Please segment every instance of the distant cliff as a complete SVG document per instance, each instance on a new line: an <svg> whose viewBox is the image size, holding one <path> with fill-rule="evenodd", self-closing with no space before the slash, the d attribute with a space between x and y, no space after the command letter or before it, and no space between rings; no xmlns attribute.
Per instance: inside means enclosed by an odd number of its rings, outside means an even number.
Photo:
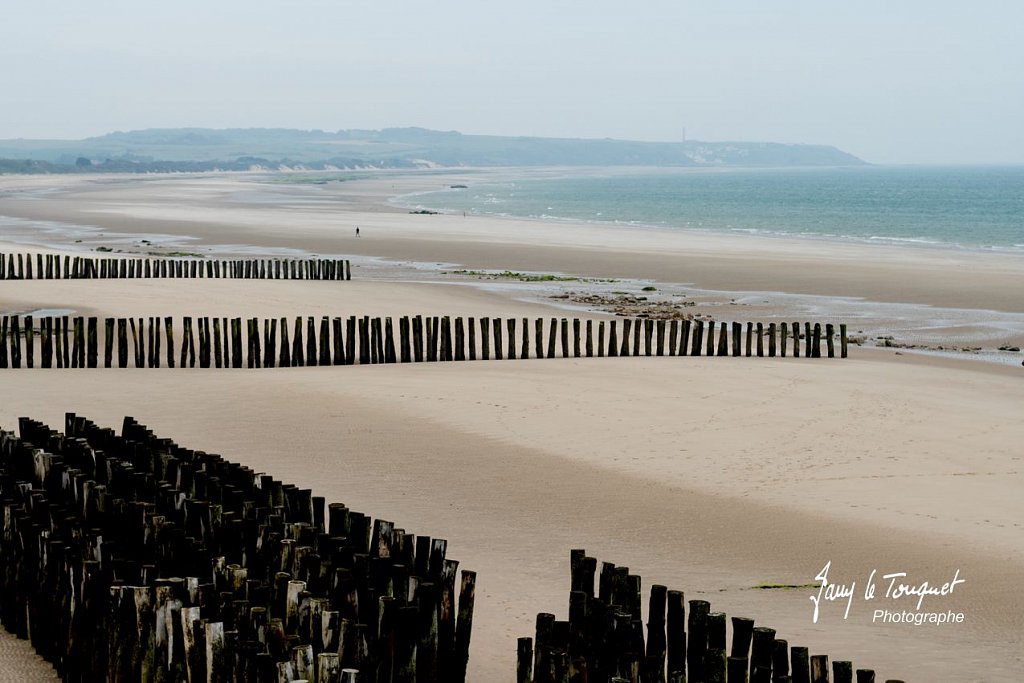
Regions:
<svg viewBox="0 0 1024 683"><path fill-rule="evenodd" d="M214 129L184 128L118 132L81 140L0 140L0 172L147 172L266 169L395 168L481 166L759 166L846 166L866 163L856 157L831 146L738 142L644 142L623 140L486 136L412 128L397 128L378 130L305 131L288 129Z"/></svg>

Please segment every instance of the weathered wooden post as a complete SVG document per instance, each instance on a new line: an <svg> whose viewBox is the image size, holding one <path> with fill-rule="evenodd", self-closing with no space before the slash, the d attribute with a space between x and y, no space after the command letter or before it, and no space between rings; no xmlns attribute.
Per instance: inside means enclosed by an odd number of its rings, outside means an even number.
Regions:
<svg viewBox="0 0 1024 683"><path fill-rule="evenodd" d="M764 357L764 345L763 341L764 333L763 322L756 322L756 353L757 357Z"/></svg>
<svg viewBox="0 0 1024 683"><path fill-rule="evenodd" d="M689 600L690 607L688 624L687 651L687 668L688 680L701 681L705 679L705 656L707 652L707 620L711 605L707 601L697 600Z"/></svg>
<svg viewBox="0 0 1024 683"><path fill-rule="evenodd" d="M847 324L843 323L844 324L840 324L840 332L841 354L841 358L847 358L848 346Z"/></svg>
<svg viewBox="0 0 1024 683"><path fill-rule="evenodd" d="M512 317L507 319L506 323L508 339L507 359L512 360L516 358L516 319Z"/></svg>
<svg viewBox="0 0 1024 683"><path fill-rule="evenodd" d="M451 321L449 316L442 316L440 322L440 333L441 361L450 362L453 360L453 348L452 338Z"/></svg>
<svg viewBox="0 0 1024 683"><path fill-rule="evenodd" d="M598 322L597 345L597 357L604 357L605 353L605 321L602 320Z"/></svg>
<svg viewBox="0 0 1024 683"><path fill-rule="evenodd" d="M455 655L454 659L455 667L453 683L465 683L468 662L475 598L475 589L476 573L472 571L462 570L455 635Z"/></svg>
<svg viewBox="0 0 1024 683"><path fill-rule="evenodd" d="M522 320L522 339L520 353L520 358L525 359L529 358L529 319L525 317Z"/></svg>
<svg viewBox="0 0 1024 683"><path fill-rule="evenodd" d="M126 368L128 356L127 339L127 320L123 318L117 318L117 341L118 363L118 368Z"/></svg>
<svg viewBox="0 0 1024 683"><path fill-rule="evenodd" d="M481 360L490 360L490 319L487 317L481 317L480 320L481 344Z"/></svg>
<svg viewBox="0 0 1024 683"><path fill-rule="evenodd" d="M656 355L661 356L665 355L664 351L665 344L666 322L665 320L658 320L656 323Z"/></svg>
<svg viewBox="0 0 1024 683"><path fill-rule="evenodd" d="M538 359L544 358L543 339L543 318L537 318L535 322L535 357Z"/></svg>
<svg viewBox="0 0 1024 683"><path fill-rule="evenodd" d="M681 324L680 344L678 354L676 355L685 356L689 355L690 338L691 330L691 321L688 319L684 319Z"/></svg>
<svg viewBox="0 0 1024 683"><path fill-rule="evenodd" d="M494 318L492 321L494 341L494 354L496 360L503 360L502 319L498 318Z"/></svg>
<svg viewBox="0 0 1024 683"><path fill-rule="evenodd" d="M174 346L173 323L173 318L167 315L164 320L167 356L167 368L174 368Z"/></svg>
<svg viewBox="0 0 1024 683"><path fill-rule="evenodd" d="M787 346L788 326L787 322L781 322L780 329L781 357L787 357Z"/></svg>
<svg viewBox="0 0 1024 683"><path fill-rule="evenodd" d="M316 332L315 320L312 316L308 316L306 320L306 347L305 352L306 364L309 366L317 366L318 362ZM379 327L379 318L377 331L380 332ZM383 358L380 358L380 362L383 362ZM378 340L380 335L378 333Z"/></svg>
<svg viewBox="0 0 1024 683"><path fill-rule="evenodd" d="M436 318L432 316L425 317L426 328L425 331L426 353L426 362L437 362L437 328L438 322Z"/></svg>
<svg viewBox="0 0 1024 683"><path fill-rule="evenodd" d="M551 359L555 357L557 341L558 321L556 318L551 318L550 323L548 336L547 357Z"/></svg>
<svg viewBox="0 0 1024 683"><path fill-rule="evenodd" d="M773 322L768 325L768 357L776 357L776 324Z"/></svg>
<svg viewBox="0 0 1024 683"><path fill-rule="evenodd" d="M703 320L697 319L694 322L694 327L691 351L691 356L701 356L702 354L703 339L704 335L704 324Z"/></svg>
<svg viewBox="0 0 1024 683"><path fill-rule="evenodd" d="M832 666L834 683L853 683L853 667L851 661L846 661L839 660L833 661Z"/></svg>
<svg viewBox="0 0 1024 683"><path fill-rule="evenodd" d="M667 665L667 671L670 678L675 675L684 673L687 659L686 642L686 624L685 601L683 592L671 590L667 593L666 643Z"/></svg>
<svg viewBox="0 0 1024 683"><path fill-rule="evenodd" d="M232 336L232 346L231 353L232 367L236 369L242 368L243 357L242 344L242 329L241 318L231 318Z"/></svg>
<svg viewBox="0 0 1024 683"><path fill-rule="evenodd" d="M278 367L285 368L291 367L291 358L288 325L287 318L281 317L280 322L281 341L278 362Z"/></svg>
<svg viewBox="0 0 1024 683"><path fill-rule="evenodd" d="M821 358L821 323L815 323L813 333L812 356L814 358Z"/></svg>
<svg viewBox="0 0 1024 683"><path fill-rule="evenodd" d="M631 356L629 341L630 343L630 335L632 327L632 320L628 318L623 320L623 334L621 346L619 350L619 355L624 356Z"/></svg>
<svg viewBox="0 0 1024 683"><path fill-rule="evenodd" d="M41 335L41 350L42 358L41 363L43 368L51 368L53 364L53 318L48 316L42 320L40 329ZM0 336L0 348L2 348L4 343L2 336Z"/></svg>
<svg viewBox="0 0 1024 683"><path fill-rule="evenodd" d="M414 362L423 362L423 321L421 316L417 315L412 320L413 344Z"/></svg>
<svg viewBox="0 0 1024 683"><path fill-rule="evenodd" d="M213 320L213 334L214 364L217 369L225 366L222 363L221 327L220 322L220 318L214 317Z"/></svg>
<svg viewBox="0 0 1024 683"><path fill-rule="evenodd" d="M26 352L26 365L29 369L34 367L34 321L32 315L25 315L25 322ZM95 339L95 323L92 328L93 334L93 339ZM89 367L95 367L95 362L94 364Z"/></svg>
<svg viewBox="0 0 1024 683"><path fill-rule="evenodd" d="M307 366L306 349L303 339L303 321L301 316L296 316L293 323L292 334L291 362L293 367L303 367Z"/></svg>
<svg viewBox="0 0 1024 683"><path fill-rule="evenodd" d="M767 683L771 680L772 665L775 637L775 630L763 627L755 627L752 632L752 643L750 659L750 683L757 683L761 681Z"/></svg>
<svg viewBox="0 0 1024 683"><path fill-rule="evenodd" d="M465 354L465 327L463 317L455 317L454 332L454 353L453 357L455 361L464 361L466 357Z"/></svg>
<svg viewBox="0 0 1024 683"><path fill-rule="evenodd" d="M411 346L411 328L409 316L401 316L399 323L400 351L400 362L404 363L408 363L412 361ZM341 335L340 324L336 333L336 338L340 339ZM462 325L460 317L457 324Z"/></svg>
<svg viewBox="0 0 1024 683"><path fill-rule="evenodd" d="M826 332L827 356L829 358L835 358L834 339L834 327L832 323L827 323L825 328Z"/></svg>
<svg viewBox="0 0 1024 683"><path fill-rule="evenodd" d="M471 316L467 318L468 342L468 359L474 362L477 358L476 325L476 321L474 317Z"/></svg>
<svg viewBox="0 0 1024 683"><path fill-rule="evenodd" d="M332 360L330 342L330 319L326 316L322 316L320 326L319 337L319 356L318 361L320 366L328 366L332 364ZM393 331L391 317L386 320L386 329L387 337L386 342L387 362L396 363L394 346Z"/></svg>
<svg viewBox="0 0 1024 683"><path fill-rule="evenodd" d="M829 678L828 655L814 655L810 657L811 683L829 683Z"/></svg>
<svg viewBox="0 0 1024 683"><path fill-rule="evenodd" d="M729 330L726 323L722 321L720 327L718 343L717 356L723 357L724 356L728 356L728 348Z"/></svg>
<svg viewBox="0 0 1024 683"><path fill-rule="evenodd" d="M609 331L608 356L611 357L618 357L618 349L616 325L617 321L613 320L609 324Z"/></svg>

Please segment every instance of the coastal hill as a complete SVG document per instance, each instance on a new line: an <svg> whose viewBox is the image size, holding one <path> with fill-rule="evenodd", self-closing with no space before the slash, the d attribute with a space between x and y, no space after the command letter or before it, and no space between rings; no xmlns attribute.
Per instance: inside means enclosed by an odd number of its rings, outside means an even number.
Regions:
<svg viewBox="0 0 1024 683"><path fill-rule="evenodd" d="M398 168L480 166L698 166L709 167L836 166L860 165L866 162L835 147L758 142L646 142L622 140L465 135L454 131L444 132L412 127L377 130L308 131L288 129L211 129L199 128L153 129L113 133L79 140L0 140L0 172L46 173L55 172L130 172L274 169Z"/></svg>

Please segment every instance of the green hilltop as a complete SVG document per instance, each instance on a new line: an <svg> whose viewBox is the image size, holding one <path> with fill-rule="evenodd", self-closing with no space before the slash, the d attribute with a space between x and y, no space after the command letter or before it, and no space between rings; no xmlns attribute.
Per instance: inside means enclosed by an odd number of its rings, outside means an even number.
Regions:
<svg viewBox="0 0 1024 683"><path fill-rule="evenodd" d="M832 146L741 142L647 142L623 140L470 135L417 128L324 131L265 128L231 129L178 128L116 132L80 140L0 140L0 172L39 172L138 171L142 172L303 168L307 169L531 166L735 166L758 167L781 166L841 166L865 164L862 160Z"/></svg>

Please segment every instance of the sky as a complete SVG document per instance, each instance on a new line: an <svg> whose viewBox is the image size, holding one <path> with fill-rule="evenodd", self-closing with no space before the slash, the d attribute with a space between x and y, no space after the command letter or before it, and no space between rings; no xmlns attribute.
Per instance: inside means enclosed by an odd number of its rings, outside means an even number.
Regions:
<svg viewBox="0 0 1024 683"><path fill-rule="evenodd" d="M274 127L328 130L412 126L484 134L658 140L694 139L832 144L874 163L1024 163L1024 3L1019 0L860 0L851 3L832 0L524 0L492 2L440 0L174 0L2 0L0 14L0 138L80 138L114 131L159 127Z"/></svg>

